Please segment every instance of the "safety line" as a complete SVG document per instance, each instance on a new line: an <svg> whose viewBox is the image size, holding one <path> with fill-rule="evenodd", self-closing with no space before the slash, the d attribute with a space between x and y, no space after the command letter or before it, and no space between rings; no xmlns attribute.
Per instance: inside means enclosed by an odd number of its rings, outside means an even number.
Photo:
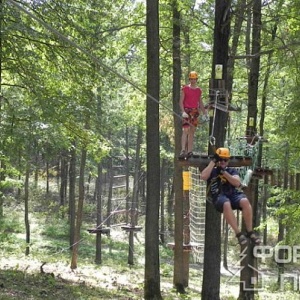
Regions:
<svg viewBox="0 0 300 300"><path fill-rule="evenodd" d="M51 26L17 3L13 0L5 0L10 3L38 22L42 24L44 27L64 41L76 48L89 57L94 62L123 80L148 97L160 105L173 114L181 119L183 119L181 115L177 113L165 105L161 103L161 102L138 86L138 85L119 73L114 70L99 60L99 59L84 48L61 33L57 30ZM28 9L32 9L30 7L26 6Z"/></svg>
<svg viewBox="0 0 300 300"><path fill-rule="evenodd" d="M44 26L48 30L53 33L62 40L66 42L77 49L81 52L88 56L92 61L103 68L112 73L126 82L158 104L182 120L182 116L162 103L154 97L145 91L136 84L124 76L114 70L102 62L95 56L78 44L64 35L44 21L39 18L29 11L17 3L13 0L5 0L14 6L18 9L26 14L36 21ZM68 250L74 246L83 242L86 238L81 238L70 246L62 249L51 255L53 255ZM114 210L115 212L121 204L118 205L101 223L95 228L97 229L101 227L113 214ZM31 9L31 8L25 5L26 8ZM189 125L194 126L193 123Z"/></svg>

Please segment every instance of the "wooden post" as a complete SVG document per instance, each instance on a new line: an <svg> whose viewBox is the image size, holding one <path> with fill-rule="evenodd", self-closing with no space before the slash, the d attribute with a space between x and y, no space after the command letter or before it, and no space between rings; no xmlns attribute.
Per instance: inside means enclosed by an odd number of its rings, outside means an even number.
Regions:
<svg viewBox="0 0 300 300"><path fill-rule="evenodd" d="M247 297L251 298L255 292L258 279L257 260L254 256L253 252L254 244L249 242L249 243L241 247L241 255L245 255L241 261L241 265L240 286L240 297L242 297L243 292ZM252 206L253 206L253 199L255 199L255 186L258 180L252 178L248 187L244 191ZM243 232L245 227L243 223Z"/></svg>
<svg viewBox="0 0 300 300"><path fill-rule="evenodd" d="M185 250L185 245L189 245L190 243L190 214L189 216L190 206L189 196L190 188L190 172L188 169L183 171L183 245L183 279L183 283L185 287L188 287L189 277L189 268L190 254L190 250Z"/></svg>
<svg viewBox="0 0 300 300"><path fill-rule="evenodd" d="M267 201L268 197L267 186L269 182L269 178L267 174L265 175L264 176L264 180L263 197L263 202L262 213L262 217L263 221L266 225L263 232L263 244L266 245L267 243L267 230L268 230L266 222L267 216Z"/></svg>
<svg viewBox="0 0 300 300"><path fill-rule="evenodd" d="M295 188L295 175L294 174L290 174L289 177L289 188L292 190L296 189Z"/></svg>
<svg viewBox="0 0 300 300"><path fill-rule="evenodd" d="M300 190L300 173L297 173L296 176L296 189L297 191Z"/></svg>
<svg viewBox="0 0 300 300"><path fill-rule="evenodd" d="M185 245L189 245L190 243L190 220L189 211L190 207L189 198L189 190L187 191L183 191L184 194L183 199L183 244L184 242L183 249L183 283L185 287L187 287L189 282L189 268L190 252L189 250L185 250Z"/></svg>

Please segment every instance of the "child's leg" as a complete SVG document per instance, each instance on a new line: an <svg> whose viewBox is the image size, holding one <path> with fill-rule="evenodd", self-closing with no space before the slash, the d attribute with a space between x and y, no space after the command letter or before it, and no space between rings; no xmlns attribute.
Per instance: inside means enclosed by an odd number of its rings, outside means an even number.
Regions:
<svg viewBox="0 0 300 300"><path fill-rule="evenodd" d="M189 128L189 132L187 138L187 151L188 153L193 151L194 136L195 134L196 127L192 126Z"/></svg>
<svg viewBox="0 0 300 300"><path fill-rule="evenodd" d="M188 145L187 147L189 136L189 132L190 128L188 127L184 127L182 133L181 144L182 148L180 149L183 151L187 151L188 149Z"/></svg>

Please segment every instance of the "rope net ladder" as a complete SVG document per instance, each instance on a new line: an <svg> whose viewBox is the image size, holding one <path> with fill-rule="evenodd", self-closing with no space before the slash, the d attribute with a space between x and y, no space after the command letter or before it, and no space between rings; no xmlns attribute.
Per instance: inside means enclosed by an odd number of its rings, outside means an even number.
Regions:
<svg viewBox="0 0 300 300"><path fill-rule="evenodd" d="M190 166L188 168L190 176L189 197L190 207L189 211L190 221L190 242L192 246L192 258L195 263L203 264L204 252L205 230L205 219L207 195L207 182L200 179L200 171L198 167ZM254 171L257 166L258 159L257 158L259 151L258 147L263 140L259 136L258 142L253 145L248 143L245 138L239 138L233 143L230 146L226 145L229 149L232 157L250 157L252 162L250 166L245 166L235 167L238 171L243 186L248 186Z"/></svg>
<svg viewBox="0 0 300 300"><path fill-rule="evenodd" d="M205 227L206 198L206 181L200 180L200 173L199 168L193 167L189 167L191 184L189 193L190 207L190 237L191 245L193 245L192 257L195 263L203 263L204 253Z"/></svg>

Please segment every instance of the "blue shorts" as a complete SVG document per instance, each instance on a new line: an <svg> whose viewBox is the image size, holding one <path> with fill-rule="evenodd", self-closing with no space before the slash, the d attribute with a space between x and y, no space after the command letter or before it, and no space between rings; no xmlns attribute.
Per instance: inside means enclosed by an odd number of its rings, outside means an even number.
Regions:
<svg viewBox="0 0 300 300"><path fill-rule="evenodd" d="M222 213L223 211L223 204L228 201L231 203L231 206L233 210L241 209L239 204L241 199L246 198L246 195L243 193L239 191L235 191L233 194L229 195L220 194L212 199L213 205L215 206L216 210Z"/></svg>

